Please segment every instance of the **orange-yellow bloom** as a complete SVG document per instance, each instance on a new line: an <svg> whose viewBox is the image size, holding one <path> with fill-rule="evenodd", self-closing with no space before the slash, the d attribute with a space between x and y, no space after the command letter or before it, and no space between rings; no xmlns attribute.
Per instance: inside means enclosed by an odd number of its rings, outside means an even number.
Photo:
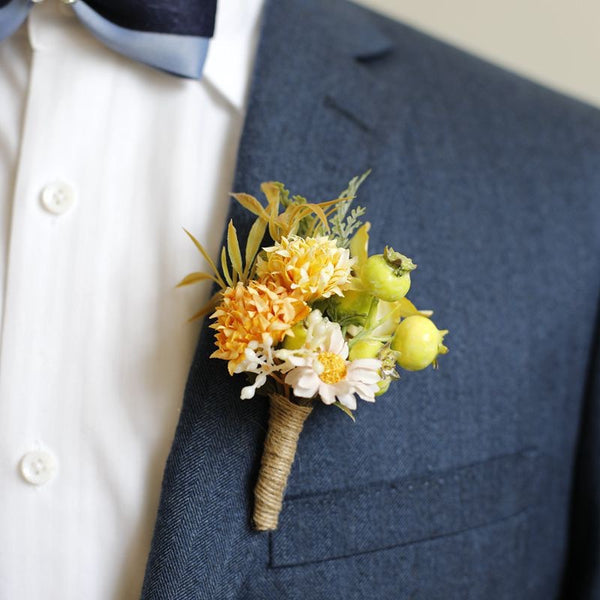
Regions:
<svg viewBox="0 0 600 600"><path fill-rule="evenodd" d="M257 275L261 280L274 282L308 302L321 298L327 298L334 294L342 296L342 291L350 281L352 268L355 261L351 258L348 250L337 246L336 241L324 236L303 238L298 236L283 237L273 246L264 249L266 257L259 257L257 261Z"/></svg>
<svg viewBox="0 0 600 600"><path fill-rule="evenodd" d="M308 305L301 299L292 295L284 288L273 282L250 281L247 285L239 283L233 288L229 287L223 293L222 299L216 310L210 317L217 320L210 326L216 330L216 340L217 350L210 356L227 360L230 373L234 373L237 366L245 359L245 350L251 342L263 345L270 336L273 346L281 342L287 331L295 324L306 317L310 311Z"/></svg>

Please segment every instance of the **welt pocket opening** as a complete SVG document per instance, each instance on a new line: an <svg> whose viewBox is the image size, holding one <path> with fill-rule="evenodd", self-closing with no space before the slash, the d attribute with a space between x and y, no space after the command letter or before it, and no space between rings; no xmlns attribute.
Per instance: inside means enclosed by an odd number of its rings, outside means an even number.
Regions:
<svg viewBox="0 0 600 600"><path fill-rule="evenodd" d="M285 499L278 529L270 534L270 567L277 568L303 565L416 543L460 533L520 515L539 502L543 490L541 477L548 470L540 463L547 458L534 449L526 449L521 451L445 471L353 488L291 497Z"/></svg>

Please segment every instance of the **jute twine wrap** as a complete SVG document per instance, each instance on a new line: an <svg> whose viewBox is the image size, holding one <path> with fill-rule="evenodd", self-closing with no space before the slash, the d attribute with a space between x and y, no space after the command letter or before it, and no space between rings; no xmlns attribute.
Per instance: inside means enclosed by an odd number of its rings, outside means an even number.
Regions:
<svg viewBox="0 0 600 600"><path fill-rule="evenodd" d="M302 406L295 404L283 396L274 393L270 398L270 410L268 430L265 442L258 479L254 490L255 500L254 513L253 517L255 529L259 531L276 530L279 516L281 511L284 493L295 456L298 440L306 419L312 411L312 406Z"/></svg>

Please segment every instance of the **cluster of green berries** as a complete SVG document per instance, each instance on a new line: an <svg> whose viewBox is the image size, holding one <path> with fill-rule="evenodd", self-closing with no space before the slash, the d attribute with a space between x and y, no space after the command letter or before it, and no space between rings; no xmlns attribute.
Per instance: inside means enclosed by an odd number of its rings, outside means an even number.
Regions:
<svg viewBox="0 0 600 600"><path fill-rule="evenodd" d="M402 320L396 329L389 345L390 349L395 352L396 361L401 368L410 371L421 370L434 363L440 354L445 354L447 350L442 341L448 330L438 330L434 323L427 317L419 315L413 315ZM349 357L351 361L361 358L377 358L386 345L382 340L364 339L358 341L352 345Z"/></svg>
<svg viewBox="0 0 600 600"><path fill-rule="evenodd" d="M406 317L398 324L393 324L392 337L386 341L378 337L370 338L366 335L361 336L351 346L350 359L382 357L382 353L391 349L396 362L401 368L411 371L421 370L430 365L437 366L437 357L447 352L443 339L448 330L439 330L428 316L415 314ZM359 274L365 292L350 292L338 301L338 312L360 314L365 315L364 330L368 335L369 319L367 315L372 311L373 302L382 301L392 304L403 299L409 291L411 284L410 274L416 267L411 259L387 247L384 253L370 256L362 266ZM384 380L386 391L390 381L389 378Z"/></svg>

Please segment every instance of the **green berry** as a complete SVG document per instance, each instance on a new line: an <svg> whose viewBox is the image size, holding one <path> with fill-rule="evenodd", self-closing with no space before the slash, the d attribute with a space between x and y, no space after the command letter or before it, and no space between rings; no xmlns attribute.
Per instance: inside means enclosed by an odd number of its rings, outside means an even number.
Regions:
<svg viewBox="0 0 600 600"><path fill-rule="evenodd" d="M351 361L359 359L370 358L376 358L384 344L380 341L364 339L366 340L359 340L352 345L349 352L349 358Z"/></svg>
<svg viewBox="0 0 600 600"><path fill-rule="evenodd" d="M292 327L288 332L284 339L282 344L283 348L290 350L295 350L299 349L303 347L305 343L307 335L307 330L302 321Z"/></svg>
<svg viewBox="0 0 600 600"><path fill-rule="evenodd" d="M364 285L373 295L387 302L395 302L403 298L409 290L411 285L410 272L417 267L412 260L390 248L386 247L384 254L370 256L362 267L361 278Z"/></svg>
<svg viewBox="0 0 600 600"><path fill-rule="evenodd" d="M406 370L414 371L423 369L433 363L435 367L438 354L445 354L448 350L443 344L443 339L448 330L438 330L434 323L427 317L416 315L405 318L398 326L391 343L391 348L397 353L396 358L399 366Z"/></svg>
<svg viewBox="0 0 600 600"><path fill-rule="evenodd" d="M339 314L343 316L354 315L366 315L369 313L373 300L372 295L364 292L349 290L344 293L343 297L338 297L336 300L336 308Z"/></svg>

